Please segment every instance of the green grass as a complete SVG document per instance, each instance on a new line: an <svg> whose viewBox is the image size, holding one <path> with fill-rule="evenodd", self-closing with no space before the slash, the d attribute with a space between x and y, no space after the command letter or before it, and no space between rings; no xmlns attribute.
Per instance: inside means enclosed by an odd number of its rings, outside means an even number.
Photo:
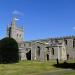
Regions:
<svg viewBox="0 0 75 75"><path fill-rule="evenodd" d="M42 73L53 72L57 71L58 70L63 70L61 68L57 68L52 65L57 63L54 61L47 62L45 61L46 62L32 61L20 61L19 63L9 64L0 64L0 75L42 75ZM64 75L75 75L75 72L70 72L68 73L64 73ZM63 75L62 73L61 75Z"/></svg>
<svg viewBox="0 0 75 75"><path fill-rule="evenodd" d="M11 64L0 64L0 75L37 75L39 73L43 73L44 72L57 70L58 69L52 66L52 65L56 63L57 62L46 62L32 61L20 61L19 63Z"/></svg>
<svg viewBox="0 0 75 75"><path fill-rule="evenodd" d="M73 72L67 72L61 75L75 75L75 74L74 70Z"/></svg>

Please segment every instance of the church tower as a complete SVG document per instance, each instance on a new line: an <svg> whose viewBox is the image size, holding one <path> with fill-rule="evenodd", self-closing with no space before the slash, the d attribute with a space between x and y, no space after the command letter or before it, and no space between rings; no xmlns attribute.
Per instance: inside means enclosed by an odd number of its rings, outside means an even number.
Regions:
<svg viewBox="0 0 75 75"><path fill-rule="evenodd" d="M16 19L15 16L12 20L11 25L10 24L7 28L7 36L13 38L19 43L19 42L23 42L23 28L17 27L16 23Z"/></svg>
<svg viewBox="0 0 75 75"><path fill-rule="evenodd" d="M26 58L26 54L24 45L23 36L23 28L17 27L16 23L16 19L15 16L12 20L11 24L8 25L7 30L7 36L16 40L18 44L19 50L19 60L25 60Z"/></svg>

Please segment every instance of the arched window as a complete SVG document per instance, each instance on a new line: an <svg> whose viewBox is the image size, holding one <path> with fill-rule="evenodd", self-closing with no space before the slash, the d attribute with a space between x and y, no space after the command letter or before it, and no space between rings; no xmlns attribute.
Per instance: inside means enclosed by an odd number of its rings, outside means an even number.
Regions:
<svg viewBox="0 0 75 75"><path fill-rule="evenodd" d="M54 48L52 48L52 52L51 50L52 55L54 55Z"/></svg>
<svg viewBox="0 0 75 75"><path fill-rule="evenodd" d="M17 32L17 36L18 38L18 34Z"/></svg>
<svg viewBox="0 0 75 75"><path fill-rule="evenodd" d="M73 48L75 48L75 39L73 39Z"/></svg>
<svg viewBox="0 0 75 75"><path fill-rule="evenodd" d="M65 40L65 45L67 45L67 40L65 38L64 42Z"/></svg>
<svg viewBox="0 0 75 75"><path fill-rule="evenodd" d="M40 48L41 47L37 46L37 55L40 56Z"/></svg>
<svg viewBox="0 0 75 75"><path fill-rule="evenodd" d="M11 37L11 27L9 27L8 32L8 37Z"/></svg>

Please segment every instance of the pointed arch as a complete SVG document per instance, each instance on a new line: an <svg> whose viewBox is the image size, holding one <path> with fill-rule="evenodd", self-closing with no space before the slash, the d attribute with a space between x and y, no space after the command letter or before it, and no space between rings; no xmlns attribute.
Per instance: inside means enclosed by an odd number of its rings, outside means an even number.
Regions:
<svg viewBox="0 0 75 75"><path fill-rule="evenodd" d="M52 48L51 53L53 56L54 54L54 48Z"/></svg>
<svg viewBox="0 0 75 75"><path fill-rule="evenodd" d="M37 55L40 56L40 48L41 47L37 46Z"/></svg>
<svg viewBox="0 0 75 75"><path fill-rule="evenodd" d="M73 39L73 48L75 48L75 39Z"/></svg>

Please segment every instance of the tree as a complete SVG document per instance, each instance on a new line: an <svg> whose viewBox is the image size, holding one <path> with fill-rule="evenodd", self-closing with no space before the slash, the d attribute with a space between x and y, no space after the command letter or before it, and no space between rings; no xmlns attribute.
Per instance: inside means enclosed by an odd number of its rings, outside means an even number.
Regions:
<svg viewBox="0 0 75 75"><path fill-rule="evenodd" d="M6 38L8 37L4 38L1 40L0 41L0 62L3 63L12 63L20 61L19 60L19 50L17 42L12 38Z"/></svg>

